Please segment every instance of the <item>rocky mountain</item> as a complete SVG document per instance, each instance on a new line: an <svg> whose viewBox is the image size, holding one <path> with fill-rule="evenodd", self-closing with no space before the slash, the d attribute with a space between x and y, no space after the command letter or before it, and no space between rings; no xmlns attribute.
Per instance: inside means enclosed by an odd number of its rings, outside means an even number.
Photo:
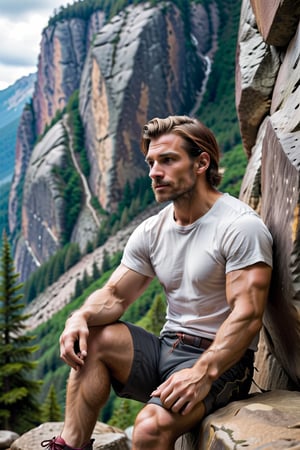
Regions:
<svg viewBox="0 0 300 450"><path fill-rule="evenodd" d="M73 224L73 230L70 239L84 247L88 240L93 240L103 217L92 205L91 198L95 199L106 213L112 213L117 210L126 184L146 175L144 159L139 149L140 130L144 122L155 115L163 116L173 113L188 113L197 107L205 89L210 65L216 50L220 14L216 1L209 1L206 6L188 1L189 12L187 16L172 2L152 6L147 2L127 7L109 20L101 9L92 12L84 18L76 16L51 23L43 32L38 67L37 81L31 105L23 111L18 130L15 172L10 195L9 214L10 231L14 241L16 267L23 280L62 246L67 217L68 202L64 196L60 173L71 166L81 179L81 210ZM73 149L74 131L68 121L67 105L75 91L79 91L79 108L84 134L84 149L89 162L90 172L87 176L77 164Z"/></svg>
<svg viewBox="0 0 300 450"><path fill-rule="evenodd" d="M0 171L0 185L11 180L14 170L16 137L17 135L17 129L22 112L25 105L32 97L34 89L34 84L36 80L36 74L30 74L29 76L23 77L7 88L0 91L0 133L1 137L0 144L0 156L1 160Z"/></svg>

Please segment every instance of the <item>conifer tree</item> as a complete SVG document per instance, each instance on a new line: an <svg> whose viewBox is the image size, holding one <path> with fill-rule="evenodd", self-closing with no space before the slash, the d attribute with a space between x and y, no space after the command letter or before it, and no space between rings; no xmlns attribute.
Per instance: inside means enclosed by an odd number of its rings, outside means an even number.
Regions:
<svg viewBox="0 0 300 450"><path fill-rule="evenodd" d="M57 396L55 388L53 384L51 384L44 404L42 408L42 412L41 419L42 417L42 422L57 422L62 420L62 412L57 400Z"/></svg>
<svg viewBox="0 0 300 450"><path fill-rule="evenodd" d="M140 320L137 324L148 331L158 336L165 321L166 307L166 302L164 298L161 294L155 295L155 297L152 305L145 316Z"/></svg>
<svg viewBox="0 0 300 450"><path fill-rule="evenodd" d="M74 299L78 298L82 293L83 291L82 283L80 279L78 277L76 280L75 286Z"/></svg>
<svg viewBox="0 0 300 450"><path fill-rule="evenodd" d="M92 269L93 267L92 274L92 278L93 280L97 280L100 276L101 274L97 264L95 260L93 263Z"/></svg>
<svg viewBox="0 0 300 450"><path fill-rule="evenodd" d="M3 233L2 248L0 263L0 376L0 429L12 430L21 434L39 423L39 406L35 396L39 393L40 382L31 379L30 374L37 365L32 360L33 353L37 350L37 346L29 345L34 338L25 333L25 321L29 316L22 313L24 306L21 301L24 295L20 293L22 286L18 281L19 276L15 271L14 265L10 250L10 246L6 234Z"/></svg>
<svg viewBox="0 0 300 450"><path fill-rule="evenodd" d="M103 258L102 263L101 272L104 273L109 270L110 270L111 266L109 254L107 250L105 249L104 248L103 254Z"/></svg>

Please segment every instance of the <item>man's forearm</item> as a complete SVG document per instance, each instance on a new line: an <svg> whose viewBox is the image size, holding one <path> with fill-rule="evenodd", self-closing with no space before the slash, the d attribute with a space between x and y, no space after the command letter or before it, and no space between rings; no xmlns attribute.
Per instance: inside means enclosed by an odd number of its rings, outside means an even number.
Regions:
<svg viewBox="0 0 300 450"><path fill-rule="evenodd" d="M71 312L71 316L78 315L82 316L86 321L89 326L98 326L107 324L112 323L119 319L124 312L126 308L125 301L119 298L114 294L113 289L109 286L105 286L104 288L97 290L90 295L82 306L77 310L72 313Z"/></svg>
<svg viewBox="0 0 300 450"><path fill-rule="evenodd" d="M240 360L256 335L259 331L262 325L262 322L260 317L253 319L231 317L231 314L220 328L212 344L202 355L200 359L196 362L195 366L205 370L208 377L213 381L218 378L227 370Z"/></svg>

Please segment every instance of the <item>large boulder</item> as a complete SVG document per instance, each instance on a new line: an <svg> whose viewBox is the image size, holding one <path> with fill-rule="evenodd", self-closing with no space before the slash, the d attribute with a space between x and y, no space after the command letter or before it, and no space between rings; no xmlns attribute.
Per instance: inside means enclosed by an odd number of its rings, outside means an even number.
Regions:
<svg viewBox="0 0 300 450"><path fill-rule="evenodd" d="M203 422L201 428L199 450L213 450L222 449L226 450L261 449L269 450L280 449L285 450L289 448L300 449L300 434L299 430L300 416L300 392L284 391L274 391L262 394L257 394L249 399L232 403L226 407L219 410L207 417Z"/></svg>

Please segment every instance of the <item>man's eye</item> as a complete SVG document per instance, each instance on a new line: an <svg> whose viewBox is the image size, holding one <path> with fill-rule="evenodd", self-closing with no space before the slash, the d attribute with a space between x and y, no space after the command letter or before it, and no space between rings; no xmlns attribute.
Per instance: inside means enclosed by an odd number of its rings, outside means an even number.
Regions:
<svg viewBox="0 0 300 450"><path fill-rule="evenodd" d="M169 157L165 157L167 158L164 158L163 162L166 164L168 164L172 163L173 159Z"/></svg>

